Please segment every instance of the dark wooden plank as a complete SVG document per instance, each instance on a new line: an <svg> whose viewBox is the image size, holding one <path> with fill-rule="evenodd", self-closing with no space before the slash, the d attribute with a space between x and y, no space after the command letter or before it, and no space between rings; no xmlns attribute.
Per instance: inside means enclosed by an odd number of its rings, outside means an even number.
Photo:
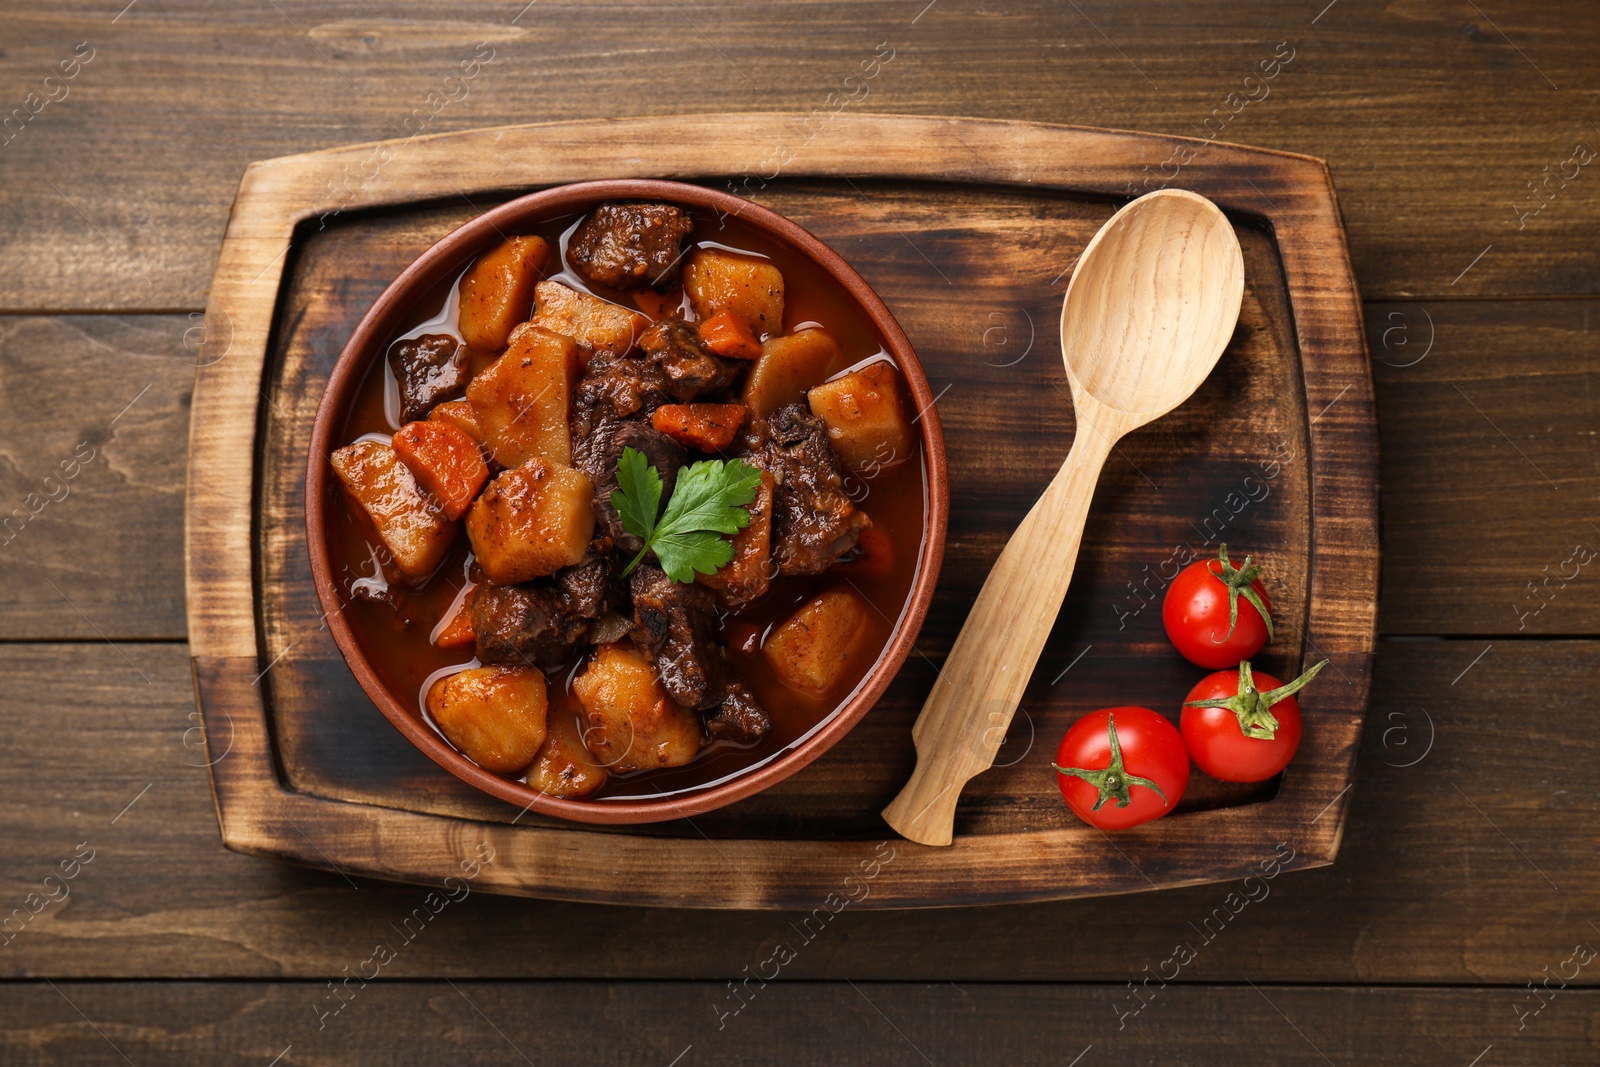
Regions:
<svg viewBox="0 0 1600 1067"><path fill-rule="evenodd" d="M200 327L198 316L0 317L0 516L0 638L171 638L183 634L182 515L186 438Z"/></svg>
<svg viewBox="0 0 1600 1067"><path fill-rule="evenodd" d="M1600 514L1592 504L1600 490L1600 454L1595 443L1600 409L1595 375L1600 305L1590 300L1507 302L1459 301L1369 305L1366 316L1380 409L1384 550L1380 624L1385 633L1600 634Z"/></svg>
<svg viewBox="0 0 1600 1067"><path fill-rule="evenodd" d="M1577 694L1600 670L1600 647L1586 642L1472 642L1391 640L1381 644L1375 693L1343 850L1332 868L1280 875L1220 927L1214 911L1229 907L1227 885L1048 905L866 914L843 909L783 973L792 978L1127 982L1169 957L1176 942L1210 936L1183 981L1502 983L1516 988L1559 964L1577 941L1600 943L1587 918L1600 913L1595 850L1572 845L1588 839L1600 806L1600 725ZM309 871L227 852L221 847L197 734L185 651L165 645L0 646L0 729L21 742L0 748L0 853L0 914L10 914L83 841L97 850L62 902L45 908L0 950L0 975L11 977L331 977L362 960L426 895L426 890ZM806 914L697 912L556 904L471 893L384 971L389 977L735 978L764 961ZM391 730L374 710L353 711L352 729ZM1240 878L1274 850L1264 845L1260 855L1240 856Z"/></svg>
<svg viewBox="0 0 1600 1067"><path fill-rule="evenodd" d="M234 188L249 161L332 145L516 122L755 108L828 114L837 108L1043 120L1199 136L1303 152L1329 159L1340 190L1358 275L1368 296L1595 291L1600 275L1587 238L1600 207L1600 185L1583 166L1574 177L1550 179L1544 209L1528 217L1546 168L1572 175L1574 145L1600 146L1586 84L1592 52L1592 12L1581 0L1499 11L1461 2L1422 8L1349 0L1322 14L1265 2L1175 4L1165 0L1069 9L1036 0L997 11L958 3L881 8L835 2L667 7L619 3L544 5L517 18L519 5L469 7L417 0L387 5L380 16L336 15L305 5L140 4L113 20L101 5L81 1L15 13L0 68L16 92L7 107L39 109L4 146L8 180L0 195L0 307L14 309L201 307ZM85 40L95 56L64 84L42 81ZM849 81L883 42L894 54L869 81ZM467 82L445 82L474 53L494 57ZM806 131L779 128L774 142L803 154ZM1245 82L1276 55L1293 56L1269 81ZM1170 156L1140 160L1157 183L1173 170ZM793 27L804 25L805 47L793 47Z"/></svg>
<svg viewBox="0 0 1600 1067"><path fill-rule="evenodd" d="M1130 1007L1139 1003L1126 986L1078 986L751 982L744 1001L720 983L599 983L363 982L357 977L334 993L324 983L24 983L0 987L0 1003L9 1022L0 1042L9 1064L336 1064L388 1062L474 1064L602 1062L627 1065L946 1063L1069 1064L1311 1065L1358 1063L1375 1067L1424 1063L1513 1065L1592 1062L1600 1045L1590 1027L1600 991L1561 991L1519 1030L1514 1009L1527 990L1291 986L1157 987L1137 1016Z"/></svg>

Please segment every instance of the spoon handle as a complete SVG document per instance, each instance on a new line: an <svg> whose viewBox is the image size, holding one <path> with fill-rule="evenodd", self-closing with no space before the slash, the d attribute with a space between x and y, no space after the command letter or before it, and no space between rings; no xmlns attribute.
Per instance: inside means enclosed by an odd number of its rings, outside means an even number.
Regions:
<svg viewBox="0 0 1600 1067"><path fill-rule="evenodd" d="M1094 404L1078 404L1079 426L1066 461L1012 536L990 572L912 730L919 759L909 782L882 813L891 827L909 840L930 845L950 845L957 801L965 782L992 764L1058 614L1072 575L1086 518L1100 470L1123 429L1116 417L1097 419Z"/></svg>

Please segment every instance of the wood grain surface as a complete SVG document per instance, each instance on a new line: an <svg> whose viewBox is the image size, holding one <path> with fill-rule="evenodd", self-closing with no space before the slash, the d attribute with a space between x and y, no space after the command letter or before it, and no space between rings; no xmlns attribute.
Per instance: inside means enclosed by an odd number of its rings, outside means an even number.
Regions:
<svg viewBox="0 0 1600 1067"><path fill-rule="evenodd" d="M1527 7L1345 0L1317 19L1323 4L1185 3L1160 0L1067 7L1037 0L996 9L952 1L863 5L840 0L761 6L723 3L657 8L621 1L543 4L517 18L524 4L404 0L377 8L140 3L121 17L85 0L15 12L2 66L18 96L85 39L97 50L61 102L49 104L5 151L11 179L0 192L0 234L11 253L0 266L0 305L32 310L201 308L237 179L248 162L314 148L518 122L747 109L815 111L820 121L838 108L1063 122L1259 144L1331 159L1350 227L1351 252L1368 297L1596 292L1600 274L1580 222L1600 208L1600 182L1576 180L1525 224L1516 211L1546 164L1560 165L1580 140L1596 141L1586 0ZM464 85L444 83L484 42L494 58ZM1294 57L1262 88L1243 81L1279 53ZM863 84L860 67L886 43L894 58ZM93 141L107 170L83 167L78 150ZM806 131L784 131L780 143L802 153ZM1159 181L1168 153L1142 159ZM1259 98L1234 112L1230 92Z"/></svg>
<svg viewBox="0 0 1600 1067"><path fill-rule="evenodd" d="M184 461L173 448L185 439L202 320L187 316L0 317L0 501L5 502L0 535L0 561L8 565L0 585L0 638L171 638L183 635L182 534Z"/></svg>
<svg viewBox="0 0 1600 1067"><path fill-rule="evenodd" d="M1600 392L1589 376L1600 364L1600 307L1592 299L1507 303L1467 301L1368 305L1367 316L1380 408L1397 412L1397 418L1380 420L1385 550L1380 626L1389 633L1476 633L1517 635L1600 634L1600 594L1583 579L1592 571L1578 563L1600 548Z"/></svg>
<svg viewBox="0 0 1600 1067"><path fill-rule="evenodd" d="M0 151L0 482L9 512L88 437L98 457L0 553L0 723L0 898L8 915L80 841L101 849L71 890L0 950L1 1059L23 1063L126 1063L164 1062L519 1061L448 979L538 1063L581 1047L608 1062L678 1061L924 1062L896 1027L932 1061L1051 1062L1168 1062L1239 1062L1240 1022L1266 1063L1586 1064L1597 1057L1590 991L1560 994L1519 1032L1516 1007L1594 931L1596 738L1586 692L1600 665L1587 637L1600 634L1600 589L1592 566L1535 600L1526 582L1560 570L1596 516L1600 185L1591 166L1535 201L1528 184L1598 140L1592 4L1134 0L1128 4L787 2L782 4L442 3L222 5L198 0L75 1L7 11L0 71L9 113L85 40L96 57ZM1110 1004L1220 902L1212 889L952 912L844 913L721 1038L709 997L762 961L800 916L613 908L472 895L406 949L391 971L319 1035L311 1002L418 903L415 890L286 866L222 850L194 720L183 624L181 506L196 325L239 178L250 160L400 135L559 119L721 110L884 111L1078 123L1195 136L1282 41L1295 50L1268 93L1229 117L1218 139L1310 154L1329 160L1367 313L1382 445L1382 641L1345 842L1335 867L1283 875L1124 1032ZM435 114L426 100L485 41L495 60ZM875 79L843 85L882 41L896 50ZM933 290L898 296L939 314Z"/></svg>
<svg viewBox="0 0 1600 1067"><path fill-rule="evenodd" d="M482 981L393 983L363 988L353 980L339 996L322 984L271 982L192 987L173 983L95 985L26 983L0 991L0 1007L30 1022L0 1035L0 1049L20 1065L67 1063L88 1065L268 1063L276 1054L293 1063L331 1065L373 1061L468 1064L567 1062L622 1035L628 1043L625 1064L698 1064L935 1063L1065 1064L1078 1055L1081 1063L1232 1065L1241 1061L1312 1067L1333 1063L1464 1063L1491 1050L1498 1065L1549 1065L1583 1043L1600 995L1591 990L1565 994L1518 1032L1516 990L1416 988L1397 990L1242 985L1213 990L1157 986L1142 1010L1126 986L1066 986L842 983L751 986L744 1001L722 983L553 984L527 989ZM175 1003L184 1005L183 1021L152 1022ZM1248 1035L1231 1043L1216 1038L1219 1017L1230 1034Z"/></svg>

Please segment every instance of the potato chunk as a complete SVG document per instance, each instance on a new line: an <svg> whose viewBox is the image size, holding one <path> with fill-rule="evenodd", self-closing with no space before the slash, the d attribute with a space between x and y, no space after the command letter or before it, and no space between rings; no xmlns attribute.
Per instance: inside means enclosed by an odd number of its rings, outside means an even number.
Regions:
<svg viewBox="0 0 1600 1067"><path fill-rule="evenodd" d="M433 573L448 551L456 532L456 525L447 518L441 505L427 495L390 444L367 438L334 451L329 461L347 493L365 512L404 579L415 582Z"/></svg>
<svg viewBox="0 0 1600 1067"><path fill-rule="evenodd" d="M811 328L794 334L768 339L762 346L762 353L746 380L743 399L753 418L764 418L785 405L803 400L807 390L823 382L841 358L840 351L832 337L822 328Z"/></svg>
<svg viewBox="0 0 1600 1067"><path fill-rule="evenodd" d="M701 247L690 254L683 271L683 284L696 315L706 321L725 309L731 312L758 338L780 333L783 328L784 298L784 280L779 269L767 260L715 248Z"/></svg>
<svg viewBox="0 0 1600 1067"><path fill-rule="evenodd" d="M602 647L571 685L585 711L584 742L600 764L615 773L680 766L692 761L701 746L702 732L699 714L669 699L652 665L639 651L627 644L609 644Z"/></svg>
<svg viewBox="0 0 1600 1067"><path fill-rule="evenodd" d="M711 575L696 573L696 581L722 593L724 602L733 605L748 603L766 594L773 572L771 561L772 500L775 481L771 473L763 471L756 497L748 507L750 522L732 538L734 554L732 560Z"/></svg>
<svg viewBox="0 0 1600 1067"><path fill-rule="evenodd" d="M530 765L538 754L546 738L547 696L545 677L541 671L528 667L497 666L473 668L435 680L426 697L426 710L451 744L480 767L498 774L512 774Z"/></svg>
<svg viewBox="0 0 1600 1067"><path fill-rule="evenodd" d="M607 350L619 355L627 354L650 324L650 320L642 314L552 281L543 281L536 286L535 310L530 322L595 351Z"/></svg>
<svg viewBox="0 0 1600 1067"><path fill-rule="evenodd" d="M482 430L478 423L476 414L470 403L464 399L443 402L434 407L427 417L429 421L445 422L461 430L482 448L485 448Z"/></svg>
<svg viewBox="0 0 1600 1067"><path fill-rule="evenodd" d="M569 339L533 325L514 330L506 353L469 383L466 394L483 439L497 464L511 469L536 456L564 465L570 464L571 456L568 415L574 373L574 345Z"/></svg>
<svg viewBox="0 0 1600 1067"><path fill-rule="evenodd" d="M536 457L495 477L474 503L466 518L467 533L478 563L488 580L498 585L511 585L547 575L580 562L586 555L594 528L593 491L589 478L581 472Z"/></svg>
<svg viewBox="0 0 1600 1067"><path fill-rule="evenodd" d="M477 260L461 281L458 327L465 342L476 349L493 352L505 347L511 329L528 318L534 299L534 288L550 260L550 247L543 238L535 236L511 237Z"/></svg>
<svg viewBox="0 0 1600 1067"><path fill-rule="evenodd" d="M902 462L909 458L912 448L912 428L901 399L897 371L888 361L879 361L859 370L810 389L807 396L811 412L826 423L829 443L842 462L854 472L876 471Z"/></svg>
<svg viewBox="0 0 1600 1067"><path fill-rule="evenodd" d="M550 712L545 741L527 775L527 784L545 794L570 799L582 798L595 792L606 783L608 776L584 745L575 714L564 708Z"/></svg>
<svg viewBox="0 0 1600 1067"><path fill-rule="evenodd" d="M836 589L824 592L807 603L788 620L776 628L766 641L763 651L783 684L801 693L820 697L839 681L850 661L855 642L867 622L867 606L854 592Z"/></svg>
<svg viewBox="0 0 1600 1067"><path fill-rule="evenodd" d="M447 518L454 520L463 515L487 480L488 470L477 443L460 429L445 421L419 421L409 423L394 434L393 443L396 454L423 487L439 501Z"/></svg>

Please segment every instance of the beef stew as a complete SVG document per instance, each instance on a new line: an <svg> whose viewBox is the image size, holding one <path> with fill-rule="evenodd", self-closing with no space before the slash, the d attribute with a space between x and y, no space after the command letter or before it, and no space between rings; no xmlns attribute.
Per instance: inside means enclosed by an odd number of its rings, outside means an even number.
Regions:
<svg viewBox="0 0 1600 1067"><path fill-rule="evenodd" d="M910 597L926 532L927 472L907 388L870 319L830 274L739 221L665 203L605 202L579 218L553 219L490 248L426 305L367 374L337 439L327 535L336 582L352 594L346 617L370 664L390 691L409 699L456 749L486 769L564 799L656 797L706 789L770 761L804 740L839 709L882 654ZM761 474L724 565L685 584L665 573L613 504L619 458L632 448L660 475L664 508L682 471L695 464L738 460ZM382 471L377 488L345 475L350 468ZM546 682L536 702L530 671Z"/></svg>

